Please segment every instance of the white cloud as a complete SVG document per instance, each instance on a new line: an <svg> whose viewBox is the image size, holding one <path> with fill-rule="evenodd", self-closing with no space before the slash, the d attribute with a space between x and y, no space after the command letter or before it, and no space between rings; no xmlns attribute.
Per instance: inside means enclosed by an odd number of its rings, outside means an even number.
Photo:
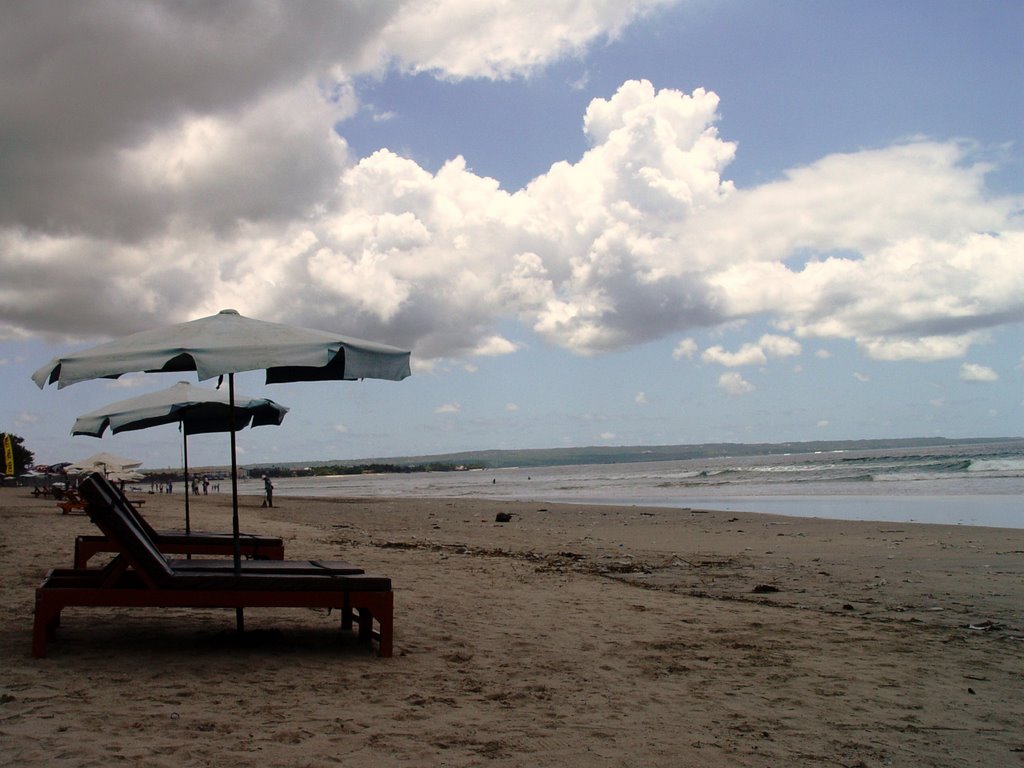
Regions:
<svg viewBox="0 0 1024 768"><path fill-rule="evenodd" d="M673 356L675 360L690 359L697 352L698 346L694 339L690 338L685 338L678 343L673 351Z"/></svg>
<svg viewBox="0 0 1024 768"><path fill-rule="evenodd" d="M728 352L722 347L717 345L704 350L701 357L704 362L712 363L732 367L751 365L760 365L767 362L767 357L760 346L748 343L735 352Z"/></svg>
<svg viewBox="0 0 1024 768"><path fill-rule="evenodd" d="M439 406L434 410L435 414L455 414L461 412L462 408L461 404L457 403L447 403Z"/></svg>
<svg viewBox="0 0 1024 768"><path fill-rule="evenodd" d="M635 404L640 405L646 405L648 401L645 392L640 391L635 395L634 400Z"/></svg>
<svg viewBox="0 0 1024 768"><path fill-rule="evenodd" d="M508 402L505 407L506 412L513 413L519 411L519 405L514 402Z"/></svg>
<svg viewBox="0 0 1024 768"><path fill-rule="evenodd" d="M719 377L718 386L728 394L734 396L744 395L754 391L754 387L748 382L737 372L725 372Z"/></svg>
<svg viewBox="0 0 1024 768"><path fill-rule="evenodd" d="M737 352L728 352L722 347L716 345L705 350L701 355L704 362L719 364L729 367L735 367L747 365L764 365L771 357L784 357L798 355L801 351L801 345L795 340L785 337L773 335L765 335L756 343L745 343Z"/></svg>
<svg viewBox="0 0 1024 768"><path fill-rule="evenodd" d="M977 382L993 382L999 379L998 373L991 368L983 365L971 363L963 363L960 368L959 378L964 381Z"/></svg>
<svg viewBox="0 0 1024 768"><path fill-rule="evenodd" d="M859 372L854 372L853 375L856 380L862 383L870 382L870 376L866 375Z"/></svg>
<svg viewBox="0 0 1024 768"><path fill-rule="evenodd" d="M146 382L145 377L138 375L129 374L106 382L106 387L112 389L133 389L143 386Z"/></svg>
<svg viewBox="0 0 1024 768"><path fill-rule="evenodd" d="M472 354L479 356L499 356L511 354L523 346L500 336L494 335L481 340Z"/></svg>
<svg viewBox="0 0 1024 768"><path fill-rule="evenodd" d="M609 441L615 439L616 434L612 432L603 432L601 435L601 439L605 441Z"/></svg>
<svg viewBox="0 0 1024 768"><path fill-rule="evenodd" d="M800 343L793 339L783 336L767 334L761 337L759 344L765 352L767 356L773 358L795 356L800 354L802 350Z"/></svg>
<svg viewBox="0 0 1024 768"><path fill-rule="evenodd" d="M780 331L729 351L718 345L704 351L705 361L735 367L798 354L806 339L848 339L874 360L927 360L960 358L997 328L1024 320L1024 234L1019 221L1022 199L986 188L990 167L969 143L922 140L824 157L769 183L738 189L725 175L738 147L717 131L719 96L700 87L688 94L635 80L590 103L581 118L589 149L580 158L557 162L522 189L509 192L454 157L434 173L388 149L355 159L335 128L360 108L355 76L396 67L452 78L520 76L620 32L629 21L663 3L559 0L502 3L500 13L458 0L408 0L398 3L245 5L117 5L115 11L24 4L16 23L0 26L5 88L0 96L5 161L0 171L0 337L113 335L235 307L249 315L327 328L412 347L421 366L440 359L513 353L518 346L495 331L499 324L518 319L547 342L583 354L595 354L761 316ZM696 355L697 344L687 337L672 352L678 360ZM45 42L59 37L77 41L57 51Z"/></svg>
<svg viewBox="0 0 1024 768"><path fill-rule="evenodd" d="M816 426L819 428L826 428L830 426L829 420L824 419L817 421Z"/></svg>
<svg viewBox="0 0 1024 768"><path fill-rule="evenodd" d="M602 37L615 37L631 20L657 6L670 4L669 0L600 0L596 2L579 2L575 0L508 0L484 4L462 0L416 0L405 3L382 33L381 46L411 71L436 71L449 78L479 77L502 78L527 74L560 58L578 53L595 40Z"/></svg>
<svg viewBox="0 0 1024 768"><path fill-rule="evenodd" d="M334 431L341 434L346 434L349 430L347 426L343 424L339 423L334 425Z"/></svg>

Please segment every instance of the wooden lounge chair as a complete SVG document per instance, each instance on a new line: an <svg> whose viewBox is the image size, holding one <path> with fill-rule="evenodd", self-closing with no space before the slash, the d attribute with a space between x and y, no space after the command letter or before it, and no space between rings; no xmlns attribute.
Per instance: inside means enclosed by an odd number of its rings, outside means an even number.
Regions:
<svg viewBox="0 0 1024 768"><path fill-rule="evenodd" d="M83 482L82 491L92 517L109 538L120 542L120 553L103 569L57 569L50 571L37 589L32 649L34 657L44 657L47 642L55 638L62 609L72 606L162 607L217 607L241 609L247 607L296 607L337 608L341 614L341 630L349 630L356 621L360 640L368 643L378 641L378 656L391 657L393 641L393 594L389 578L358 573L340 573L322 563L248 563L243 571L176 567L162 554L143 528L125 510L125 502L100 475L92 475Z"/></svg>
<svg viewBox="0 0 1024 768"><path fill-rule="evenodd" d="M62 510L62 514L67 515L77 510L85 511L85 502L81 498L77 491L70 488L63 492L63 498L58 500L58 507Z"/></svg>
<svg viewBox="0 0 1024 768"><path fill-rule="evenodd" d="M84 511L86 506L85 502L77 491L69 488L63 491L58 501L58 507L62 510L62 514L66 515L76 511ZM137 506L143 505L146 500L136 500L131 503Z"/></svg>
<svg viewBox="0 0 1024 768"><path fill-rule="evenodd" d="M133 516L138 526L144 529L162 553L182 555L209 555L223 557L232 557L234 552L233 535L225 533L166 531L156 531L123 494L119 494L126 505L125 512ZM241 556L255 560L284 560L284 544L281 538L242 533L239 540ZM98 553L116 553L120 551L120 545L105 535L81 535L75 538L74 557L74 569L86 568L90 559Z"/></svg>

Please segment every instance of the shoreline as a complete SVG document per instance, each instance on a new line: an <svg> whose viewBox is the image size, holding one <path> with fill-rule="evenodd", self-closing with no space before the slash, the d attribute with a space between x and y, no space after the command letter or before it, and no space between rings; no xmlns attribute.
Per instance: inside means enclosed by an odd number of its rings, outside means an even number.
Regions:
<svg viewBox="0 0 1024 768"><path fill-rule="evenodd" d="M312 612L246 611L253 640L240 647L227 638L234 619L226 610L69 609L47 659L30 658L32 591L48 567L70 567L72 537L94 531L85 515L61 515L54 503L15 489L0 489L3 631L0 730L7 762L22 765L90 765L117 756L150 764L292 765L330 763L343 753L370 766L425 765L563 766L972 765L1024 765L1021 653L1024 649L1024 530L955 525L844 521L756 513L478 499L277 497L275 508L260 508L261 496L240 495L242 530L284 537L288 558L341 558L392 578L396 596L395 658L377 660L356 644L336 641L331 620ZM230 529L230 492L190 500L194 528ZM182 527L184 495L144 495L143 513L158 528Z"/></svg>

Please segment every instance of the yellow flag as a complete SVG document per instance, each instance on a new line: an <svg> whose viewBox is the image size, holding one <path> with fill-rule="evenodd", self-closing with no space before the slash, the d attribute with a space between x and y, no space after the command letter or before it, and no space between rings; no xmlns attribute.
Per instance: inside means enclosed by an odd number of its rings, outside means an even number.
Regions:
<svg viewBox="0 0 1024 768"><path fill-rule="evenodd" d="M5 474L10 475L14 475L14 461L12 440L10 434L5 433L3 439L5 466Z"/></svg>

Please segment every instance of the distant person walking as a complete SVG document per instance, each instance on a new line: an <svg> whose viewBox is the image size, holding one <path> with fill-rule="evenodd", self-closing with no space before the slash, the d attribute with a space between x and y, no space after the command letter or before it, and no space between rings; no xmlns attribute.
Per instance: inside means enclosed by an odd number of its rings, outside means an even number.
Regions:
<svg viewBox="0 0 1024 768"><path fill-rule="evenodd" d="M268 475L264 475L263 477L265 492L265 498L262 505L264 507L273 507L273 485Z"/></svg>

